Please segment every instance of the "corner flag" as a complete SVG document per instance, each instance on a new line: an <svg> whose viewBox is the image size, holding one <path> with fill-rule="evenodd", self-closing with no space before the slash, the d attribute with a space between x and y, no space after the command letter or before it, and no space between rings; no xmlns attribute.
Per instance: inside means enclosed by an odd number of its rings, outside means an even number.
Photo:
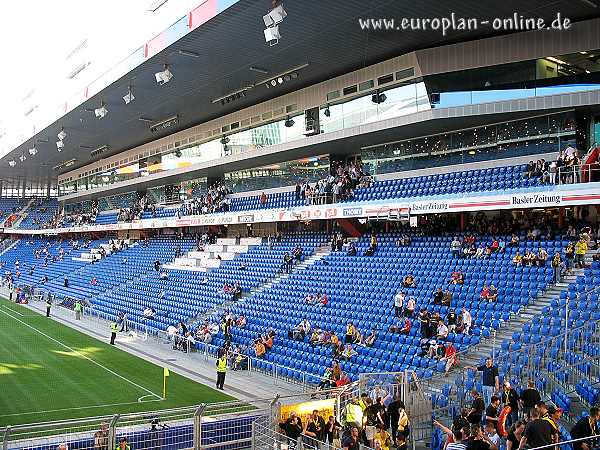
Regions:
<svg viewBox="0 0 600 450"><path fill-rule="evenodd" d="M166 399L167 395L167 379L170 375L170 373L169 369L165 367L164 369L163 367L163 399Z"/></svg>

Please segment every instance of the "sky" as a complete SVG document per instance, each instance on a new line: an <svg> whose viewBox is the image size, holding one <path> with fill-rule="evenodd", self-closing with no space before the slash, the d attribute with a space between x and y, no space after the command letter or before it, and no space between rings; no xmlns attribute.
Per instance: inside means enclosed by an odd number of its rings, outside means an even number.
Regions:
<svg viewBox="0 0 600 450"><path fill-rule="evenodd" d="M200 4L203 0L168 0L155 12L147 11L156 0L56 0L52 1L36 0L7 0L2 2L0 13L0 42L4 67L0 71L0 156L21 143L32 133L30 120L55 111L58 118L59 105L82 89L93 80ZM85 62L90 64L72 80L68 79L68 74ZM67 56L85 41L84 47L67 60ZM25 116L33 107L37 108Z"/></svg>

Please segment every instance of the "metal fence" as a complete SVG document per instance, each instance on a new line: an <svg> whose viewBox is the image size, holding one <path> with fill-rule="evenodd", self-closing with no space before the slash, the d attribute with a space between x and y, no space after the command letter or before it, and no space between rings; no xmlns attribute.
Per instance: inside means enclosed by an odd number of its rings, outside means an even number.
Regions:
<svg viewBox="0 0 600 450"><path fill-rule="evenodd" d="M168 448L173 450L182 449L227 449L250 448L252 433L252 424L256 422L266 426L271 423L271 412L269 408L269 400L261 401L263 408L241 402L230 402L181 408L159 411L60 421L0 428L0 446L3 450L27 448L33 450L44 450L52 448L63 450L74 448L82 450L91 449L113 449L122 439L126 439L131 448L140 449L151 449Z"/></svg>

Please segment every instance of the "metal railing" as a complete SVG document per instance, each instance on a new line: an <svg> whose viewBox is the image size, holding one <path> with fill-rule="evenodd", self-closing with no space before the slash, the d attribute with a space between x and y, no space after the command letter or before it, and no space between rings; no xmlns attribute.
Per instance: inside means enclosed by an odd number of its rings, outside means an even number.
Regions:
<svg viewBox="0 0 600 450"><path fill-rule="evenodd" d="M221 449L246 448L250 447L252 435L252 424L257 421L262 424L269 424L271 417L268 401L263 401L260 408L241 402L229 402L206 405L202 405L157 411L30 424L0 428L0 447L4 450L16 448L40 449L49 448L113 449L124 437L132 448L158 449L167 446L172 449L198 449L202 448Z"/></svg>

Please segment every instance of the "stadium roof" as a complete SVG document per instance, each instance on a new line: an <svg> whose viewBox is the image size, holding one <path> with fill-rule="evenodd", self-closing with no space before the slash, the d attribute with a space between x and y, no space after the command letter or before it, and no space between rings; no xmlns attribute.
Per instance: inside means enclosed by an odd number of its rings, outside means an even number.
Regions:
<svg viewBox="0 0 600 450"><path fill-rule="evenodd" d="M265 0L241 0L159 53L107 88L36 135L38 153L34 158L27 153L33 141L26 142L1 159L2 179L26 179L41 182L56 176L53 166L74 158L78 161L69 170L90 163L90 150L106 145L110 148L102 154L102 158L252 105L316 83L414 50L487 37L503 33L484 26L474 31L450 32L445 37L438 31L387 32L362 30L357 20L362 18L443 17L453 12L459 17L509 17L516 11L527 17L541 17L550 22L559 10L574 21L600 16L600 9L587 0L539 0L494 2L477 0L464 0L459 2L391 0L328 0L306 0L284 3L288 16L280 26L282 38L278 45L270 47L264 41L262 17L270 8L272 2ZM225 105L211 103L213 99L305 63L310 64L300 72L300 78L271 89L258 85L247 92L247 96ZM149 132L148 124L138 119L144 117L158 121L179 114L179 126L162 134ZM157 85L153 74L163 69L164 64L168 64L174 76L172 81L162 86ZM65 148L59 154L55 143L62 126L66 131ZM99 121L92 112L102 101L108 110L107 116ZM133 86L135 101L126 106L123 101L129 85ZM267 74L250 70L251 66L267 70ZM16 167L10 169L7 162L13 158L17 163ZM24 163L18 162L22 153L28 158Z"/></svg>

